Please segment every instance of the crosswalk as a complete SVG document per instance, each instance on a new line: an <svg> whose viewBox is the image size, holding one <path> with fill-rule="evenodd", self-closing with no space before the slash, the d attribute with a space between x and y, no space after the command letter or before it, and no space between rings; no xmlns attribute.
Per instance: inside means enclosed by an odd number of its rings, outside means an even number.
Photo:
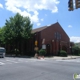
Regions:
<svg viewBox="0 0 80 80"><path fill-rule="evenodd" d="M4 65L4 63L2 62L0 62L0 65Z"/></svg>
<svg viewBox="0 0 80 80"><path fill-rule="evenodd" d="M53 60L49 59L51 60L47 59L49 60L45 59L39 59L31 58L33 59L25 58L3 58L5 59L0 59L0 66L4 65L11 64L23 63L27 63L30 62L28 63L35 62L41 62L39 61L45 62L43 61L50 62L66 62L71 63L69 62L73 63L71 62L75 63L73 62L78 63L80 63L80 59L75 59L63 60Z"/></svg>
<svg viewBox="0 0 80 80"><path fill-rule="evenodd" d="M0 59L0 65L12 64L21 63L34 62L41 61L45 61L43 58L42 60L36 59L32 59L20 58L6 58L4 59Z"/></svg>

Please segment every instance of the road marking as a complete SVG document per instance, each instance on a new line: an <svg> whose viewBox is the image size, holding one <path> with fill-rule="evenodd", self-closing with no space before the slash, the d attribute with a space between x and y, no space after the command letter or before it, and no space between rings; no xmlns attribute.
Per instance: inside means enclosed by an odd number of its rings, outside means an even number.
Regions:
<svg viewBox="0 0 80 80"><path fill-rule="evenodd" d="M5 65L10 64L19 63L23 63L32 62L45 61L47 60L43 59L14 59L10 58L12 59L8 58L6 59L4 59L0 61L0 65L4 65L5 63Z"/></svg>
<svg viewBox="0 0 80 80"><path fill-rule="evenodd" d="M18 62L10 60L6 60L6 61L14 63L18 63Z"/></svg>
<svg viewBox="0 0 80 80"><path fill-rule="evenodd" d="M41 61L45 61L45 59L28 59L24 60L22 59L18 59L18 61L23 62L34 62Z"/></svg>
<svg viewBox="0 0 80 80"><path fill-rule="evenodd" d="M4 65L6 63L0 62L0 65Z"/></svg>

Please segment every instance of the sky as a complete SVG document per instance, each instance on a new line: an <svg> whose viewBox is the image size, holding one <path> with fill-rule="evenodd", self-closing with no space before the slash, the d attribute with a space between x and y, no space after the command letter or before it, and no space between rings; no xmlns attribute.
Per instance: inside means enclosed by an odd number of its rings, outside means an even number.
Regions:
<svg viewBox="0 0 80 80"><path fill-rule="evenodd" d="M0 27L3 27L5 24L6 19L9 20L9 18L14 16L16 13L20 13L21 15L25 17L28 16L30 17L31 21L33 24L33 29L41 27L47 25L53 24L57 22L59 22L59 23L68 35L70 37L70 41L75 42L80 42L80 32L79 34L80 30L80 8L76 9L75 9L72 11L68 11L68 0L0 0Z"/></svg>

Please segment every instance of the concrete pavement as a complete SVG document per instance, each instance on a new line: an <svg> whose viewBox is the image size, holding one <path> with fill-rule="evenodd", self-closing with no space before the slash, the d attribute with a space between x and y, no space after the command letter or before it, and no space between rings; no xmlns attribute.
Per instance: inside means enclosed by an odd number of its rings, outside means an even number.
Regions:
<svg viewBox="0 0 80 80"><path fill-rule="evenodd" d="M58 60L62 60L71 59L75 59L80 58L80 56L70 56L64 57L55 56L51 57L46 57L43 59L49 59Z"/></svg>
<svg viewBox="0 0 80 80"><path fill-rule="evenodd" d="M48 60L41 60L28 58L30 59L26 58L9 58L5 57L4 59L2 58L1 57L0 62L4 63L4 65L1 65L0 68L0 80L73 80L73 74L75 73L80 74L80 62L73 62L71 61L72 62L67 62L64 60L60 61L54 60L51 59L53 58L48 58ZM76 58L75 60L77 60ZM78 60L80 61L80 59ZM59 57L58 58L59 60Z"/></svg>

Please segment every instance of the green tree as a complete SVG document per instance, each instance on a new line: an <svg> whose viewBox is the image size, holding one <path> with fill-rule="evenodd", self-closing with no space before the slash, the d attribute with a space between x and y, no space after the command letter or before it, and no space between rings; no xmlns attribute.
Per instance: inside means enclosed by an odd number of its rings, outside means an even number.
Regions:
<svg viewBox="0 0 80 80"><path fill-rule="evenodd" d="M14 17L10 17L10 19L8 20L6 20L5 26L6 30L5 28L5 34L4 32L5 38L9 39L6 41L8 41L11 40L9 41L14 40L18 40L20 38L28 39L30 37L32 28L32 25L30 20L29 17L25 17L21 16L18 12Z"/></svg>
<svg viewBox="0 0 80 80"><path fill-rule="evenodd" d="M12 46L12 43L15 47L16 49L17 45L17 44L21 43L21 40L26 40L30 38L31 37L31 33L33 24L31 22L29 17L25 17L21 16L18 12L14 17L10 17L8 21L7 19L6 22L3 30L5 31L1 32L4 34L1 34L5 37L3 37L3 41L6 43L4 44L11 44Z"/></svg>
<svg viewBox="0 0 80 80"><path fill-rule="evenodd" d="M77 46L73 46L72 49L73 55L80 55L80 48Z"/></svg>
<svg viewBox="0 0 80 80"><path fill-rule="evenodd" d="M1 44L5 44L4 39L4 35L5 27L1 27L3 28L0 28L0 47L1 45Z"/></svg>

